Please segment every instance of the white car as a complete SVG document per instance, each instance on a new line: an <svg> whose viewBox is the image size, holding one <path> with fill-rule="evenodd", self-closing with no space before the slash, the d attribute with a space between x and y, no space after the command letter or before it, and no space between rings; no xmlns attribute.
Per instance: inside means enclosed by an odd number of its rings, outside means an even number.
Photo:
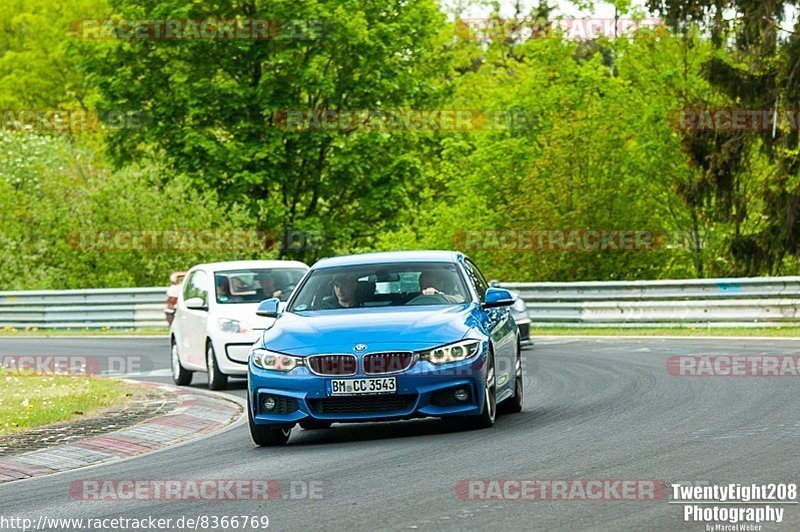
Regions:
<svg viewBox="0 0 800 532"><path fill-rule="evenodd" d="M276 297L284 302L308 270L307 264L295 261L254 260L201 264L190 269L184 278L175 311L175 317L170 329L171 365L173 380L178 385L189 385L194 371L208 372L208 387L214 391L226 387L228 376L246 376L249 351L253 343L259 339L262 331L272 325L275 319L257 316L256 309L261 301Z"/></svg>

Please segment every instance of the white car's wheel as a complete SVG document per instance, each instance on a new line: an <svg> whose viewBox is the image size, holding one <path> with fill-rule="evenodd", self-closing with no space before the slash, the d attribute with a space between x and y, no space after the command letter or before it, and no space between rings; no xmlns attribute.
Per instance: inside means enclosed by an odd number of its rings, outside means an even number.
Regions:
<svg viewBox="0 0 800 532"><path fill-rule="evenodd" d="M171 341L171 369L173 381L178 385L185 386L191 383L193 372L185 369L181 364L179 356L179 352L177 344L173 338Z"/></svg>
<svg viewBox="0 0 800 532"><path fill-rule="evenodd" d="M227 385L227 375L221 372L218 366L213 346L209 341L206 350L206 358L208 373L208 388L211 390L223 390Z"/></svg>

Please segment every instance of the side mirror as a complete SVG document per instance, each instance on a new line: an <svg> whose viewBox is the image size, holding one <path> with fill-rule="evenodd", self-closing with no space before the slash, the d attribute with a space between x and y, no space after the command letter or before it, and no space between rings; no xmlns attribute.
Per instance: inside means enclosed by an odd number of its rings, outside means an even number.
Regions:
<svg viewBox="0 0 800 532"><path fill-rule="evenodd" d="M280 300L277 298L269 298L271 299L264 300L260 303L256 311L256 315L266 317L275 318L279 315Z"/></svg>
<svg viewBox="0 0 800 532"><path fill-rule="evenodd" d="M485 309L487 309L514 305L515 299L511 292L507 290L499 288L488 288L486 292L482 306Z"/></svg>
<svg viewBox="0 0 800 532"><path fill-rule="evenodd" d="M185 305L188 309L197 310L209 310L203 298L199 297L194 297L189 299L185 300Z"/></svg>

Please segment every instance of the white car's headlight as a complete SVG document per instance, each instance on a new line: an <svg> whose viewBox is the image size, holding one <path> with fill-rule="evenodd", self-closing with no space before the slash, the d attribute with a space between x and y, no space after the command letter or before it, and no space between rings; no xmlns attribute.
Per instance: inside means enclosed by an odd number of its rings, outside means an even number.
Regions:
<svg viewBox="0 0 800 532"><path fill-rule="evenodd" d="M218 324L220 331L228 333L247 333L252 331L253 329L246 324L240 321L232 319L224 318L218 318Z"/></svg>
<svg viewBox="0 0 800 532"><path fill-rule="evenodd" d="M303 365L303 358L274 352L259 348L252 350L251 356L254 364L263 369L287 372L292 370L298 366Z"/></svg>
<svg viewBox="0 0 800 532"><path fill-rule="evenodd" d="M435 364L443 364L465 360L479 354L481 347L481 341L477 340L465 340L456 343L438 347L433 349L420 352L420 358Z"/></svg>

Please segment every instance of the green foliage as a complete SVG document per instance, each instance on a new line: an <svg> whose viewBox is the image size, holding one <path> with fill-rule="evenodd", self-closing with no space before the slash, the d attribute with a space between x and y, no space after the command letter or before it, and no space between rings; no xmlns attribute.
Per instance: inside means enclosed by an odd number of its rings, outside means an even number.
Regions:
<svg viewBox="0 0 800 532"><path fill-rule="evenodd" d="M4 0L0 5L0 110L22 110L91 109L93 91L86 84L84 77L77 67L77 58L70 56L68 50L73 42L70 36L70 28L73 21L82 18L106 16L107 12L106 0L71 0L60 2L49 0Z"/></svg>
<svg viewBox="0 0 800 532"><path fill-rule="evenodd" d="M551 39L531 41L517 47L512 57L497 45L487 51L487 60L477 71L466 73L459 81L455 107L484 107L490 112L519 112L525 120L499 130L447 139L442 156L448 202L434 198L410 218L420 222L383 238L381 247L452 247L465 232L535 231L604 230L652 231L659 236L653 251L561 251L557 249L511 250L489 240L466 250L496 278L520 280L605 279L639 279L696 276L696 262L707 262L710 249L693 250L685 234L692 232L691 213L674 192L679 183L693 175L680 149L680 139L670 118L680 107L678 89L697 82L699 64L691 64L689 80L678 70L685 47L680 39L662 35L643 37L633 42L599 43L598 49L586 55L586 45ZM617 55L613 69L608 66L605 50Z"/></svg>
<svg viewBox="0 0 800 532"><path fill-rule="evenodd" d="M685 183L678 192L699 216L706 220L720 222L726 227L727 252L724 263L716 271L738 275L779 274L797 270L800 254L800 191L797 184L800 171L800 129L783 124L774 129L770 128L730 131L687 131L683 133L682 146L692 166L698 170L696 178ZM797 17L792 30L784 29L785 18L796 9L796 3L783 0L650 0L647 4L663 13L674 32L685 35L699 28L708 33L714 49L704 57L702 73L711 90L703 94L684 95L684 101L693 108L753 110L782 116L786 111L794 113L800 106L800 93L796 79L800 55Z"/></svg>
<svg viewBox="0 0 800 532"><path fill-rule="evenodd" d="M47 133L28 126L0 132L0 289L101 287L165 284L168 273L201 261L282 256L312 261L322 255L383 249L460 248L474 257L490 277L517 281L544 280L637 279L799 273L800 195L798 131L738 133L681 130L677 125L680 110L731 106L800 108L795 67L798 62L797 32L778 37L772 24L782 21L784 2L651 0L670 27L619 40L567 41L545 31L543 39L482 41L446 16L435 0L293 0L225 0L215 3L145 0L13 0L0 5L0 110L73 110L138 113L146 118L137 127ZM113 15L124 18L240 18L319 23L319 35L297 26L268 40L80 40L69 35L75 20ZM286 111L301 111L305 118L327 111L394 111L402 109L466 110L486 115L491 126L471 131L328 129L309 131L286 127ZM323 234L322 248L233 250L222 244L210 248L157 246L146 249L106 249L97 238L132 231L202 230L225 236L237 230L313 230ZM466 232L543 231L654 231L660 237L651 251L527 251L465 241ZM760 15L739 20L718 16L717 6L740 11L747 4ZM542 4L528 14L538 21L559 15ZM622 14L632 9L629 0L614 1Z"/></svg>
<svg viewBox="0 0 800 532"><path fill-rule="evenodd" d="M16 289L145 286L166 284L170 271L186 268L199 261L229 259L233 253L225 247L226 234L238 228L250 228L250 218L237 206L221 206L213 192L199 192L185 179L176 179L161 185L164 169L156 167L137 168L131 167L112 173L86 162L89 154L75 148L64 138L41 136L26 133L0 134L0 153L5 154L0 165L0 261L5 265L0 271L0 286ZM193 246L181 244L149 247L128 244L124 237L135 231L193 230L216 231L224 245ZM269 254L245 249L237 258L252 258ZM48 158L34 159L37 153L47 154Z"/></svg>
<svg viewBox="0 0 800 532"><path fill-rule="evenodd" d="M435 108L447 83L448 64L437 44L444 17L433 0L413 0L408 2L302 1L293 0L186 4L181 1L113 0L114 11L127 18L244 18L252 19L320 21L323 29L318 36L277 32L274 39L255 41L157 41L117 42L99 46L87 42L80 48L89 77L102 94L104 110L147 111L151 122L149 128L110 132L108 139L114 160L119 164L140 160L155 151L173 173L187 176L198 186L216 191L224 202L244 202L263 229L327 228L329 252L350 244L391 224L394 214L410 205L422 187L421 158L428 140L410 132L363 132L346 130L294 131L280 120L286 112L323 113L329 110L375 110L411 108Z"/></svg>

